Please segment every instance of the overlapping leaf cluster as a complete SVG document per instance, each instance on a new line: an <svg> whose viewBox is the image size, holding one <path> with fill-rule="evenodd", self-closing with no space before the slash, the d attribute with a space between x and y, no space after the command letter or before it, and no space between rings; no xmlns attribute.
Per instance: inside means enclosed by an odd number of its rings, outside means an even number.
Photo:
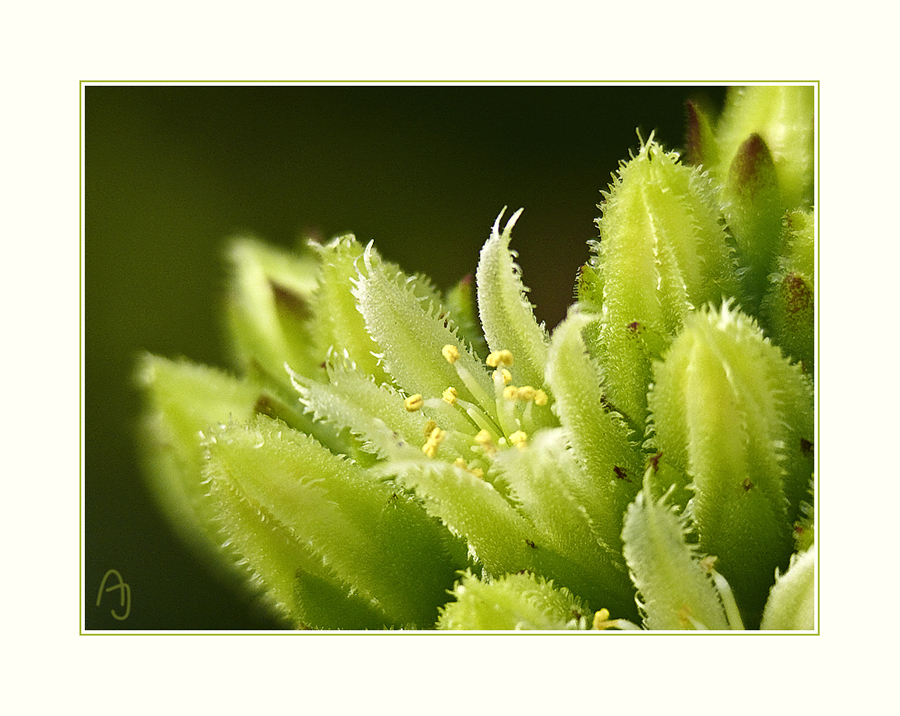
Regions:
<svg viewBox="0 0 900 716"><path fill-rule="evenodd" d="M410 275L349 235L290 255L248 239L233 243L229 323L241 377L148 355L139 369L148 404L144 434L152 482L176 527L226 573L242 575L289 626L331 629L610 629L808 629L814 626L815 550L813 537L814 325L813 88L756 87L732 90L723 116L715 123L693 105L688 115L690 165L649 138L619 170L604 197L597 241L578 279L576 303L552 334L536 321L509 244L518 213L501 226L502 213L481 253L476 276L444 294L422 276Z"/></svg>

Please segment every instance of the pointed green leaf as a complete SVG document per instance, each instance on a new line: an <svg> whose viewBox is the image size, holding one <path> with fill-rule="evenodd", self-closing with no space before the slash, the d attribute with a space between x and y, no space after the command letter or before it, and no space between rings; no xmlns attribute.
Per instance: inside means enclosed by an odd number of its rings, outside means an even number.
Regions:
<svg viewBox="0 0 900 716"><path fill-rule="evenodd" d="M601 238L592 264L602 276L587 285L602 289L602 295L580 295L603 319L589 347L605 369L607 399L638 432L643 429L646 413L646 397L652 363L683 325L685 315L708 302L718 303L737 292L736 270L720 220L710 179L698 170L681 164L677 153L667 152L651 138L629 162L623 164L603 204L603 215L598 221Z"/></svg>
<svg viewBox="0 0 900 716"><path fill-rule="evenodd" d="M491 236L481 250L476 276L479 312L485 336L492 351L508 350L512 352L515 363L509 368L517 385L529 385L539 388L544 387L544 374L549 340L543 326L537 324L532 306L526 299L526 289L521 280L519 268L514 262L514 253L508 250L512 229L521 213L521 208L509 219L501 234L498 228L502 213L496 219Z"/></svg>
<svg viewBox="0 0 900 716"><path fill-rule="evenodd" d="M812 630L816 628L815 612L816 604L816 550L814 546L802 553L792 557L790 566L786 573L778 576L769 596L763 616L760 628L764 630Z"/></svg>
<svg viewBox="0 0 900 716"><path fill-rule="evenodd" d="M240 238L232 243L227 254L232 270L231 287L227 309L228 325L239 365L249 373L259 372L287 388L287 377L283 368L285 361L304 374L315 374L322 359L315 346L310 328L313 295L317 284L318 262L313 255L289 253L247 238Z"/></svg>
<svg viewBox="0 0 900 716"><path fill-rule="evenodd" d="M579 491L579 497L585 506L598 533L606 544L617 549L621 544L622 514L640 488L640 477L643 471L643 459L639 447L632 443L629 428L620 416L606 409L603 404L600 371L588 354L582 335L583 330L597 318L572 309L568 316L554 331L549 354L547 377L555 398L554 406L588 482Z"/></svg>
<svg viewBox="0 0 900 716"><path fill-rule="evenodd" d="M348 358L364 373L373 377L378 384L391 380L375 356L379 349L367 330L364 319L351 289L358 274L357 266L361 260L364 249L350 234L336 238L324 246L314 246L321 258L321 270L316 298L316 318L314 338L323 357L331 353ZM291 366L296 371L302 373L299 366Z"/></svg>
<svg viewBox="0 0 900 716"><path fill-rule="evenodd" d="M247 380L240 380L217 370L184 361L177 362L148 354L141 358L136 376L145 404L139 436L149 487L181 538L216 567L228 574L232 574L232 559L223 557L219 549L222 541L217 528L213 523L210 506L205 499L206 489L202 484L203 437L214 425L232 420L248 420L254 413L254 408L261 394L260 388Z"/></svg>
<svg viewBox="0 0 900 716"><path fill-rule="evenodd" d="M689 163L694 166L715 167L718 163L718 147L713 128L713 123L708 114L698 102L690 101L686 102L687 120L686 156Z"/></svg>
<svg viewBox="0 0 900 716"><path fill-rule="evenodd" d="M452 533L461 536L468 544L470 557L479 562L493 575L535 568L538 550L534 547L535 529L490 482L456 465L438 460L421 459L416 461L394 462L386 468L402 485L414 491L423 502L428 513L440 519Z"/></svg>
<svg viewBox="0 0 900 716"><path fill-rule="evenodd" d="M717 128L717 135L721 161L718 177L724 178L741 145L754 133L761 137L771 152L784 202L781 209L808 208L812 200L815 162L815 97L814 86L754 86L730 88L724 109Z"/></svg>
<svg viewBox="0 0 900 716"><path fill-rule="evenodd" d="M482 581L467 572L453 590L454 601L443 607L437 628L448 630L584 630L589 628L590 610L565 588L555 588L552 582L528 573L508 575L490 582Z"/></svg>
<svg viewBox="0 0 900 716"><path fill-rule="evenodd" d="M691 514L704 551L719 557L718 569L729 581L742 608L752 621L760 616L776 567L784 568L792 551L792 525L807 490L812 469L811 456L804 455L801 446L812 438L812 395L809 385L796 366L790 365L778 349L765 339L755 322L726 304L721 311L710 309L692 314L662 363L656 363L650 405L656 433L654 442L663 455L692 479Z"/></svg>
<svg viewBox="0 0 900 716"><path fill-rule="evenodd" d="M380 348L384 366L397 383L411 395L420 394L426 398L440 397L445 389L452 386L457 389L459 396L471 402L493 404L494 388L492 379L476 354L463 344L453 325L440 306L416 292L415 279L382 262L370 245L364 255L364 267L354 290L369 332ZM442 348L452 344L458 351L458 360L453 365L442 356Z"/></svg>
<svg viewBox="0 0 900 716"><path fill-rule="evenodd" d="M632 589L621 553L620 540L616 534L615 549L609 547L604 529L607 525L594 523L597 500L592 489L595 481L586 476L565 443L565 435L561 429L541 430L530 438L524 449L506 451L497 455L496 462L502 469L509 485L511 496L520 510L535 527L535 537L531 538L544 550L550 549L561 557L551 572L543 572L587 599L622 616L632 616L634 604ZM621 531L621 512L615 518L616 527ZM542 568L551 569L550 562L544 562ZM599 517L607 518L605 511Z"/></svg>
<svg viewBox="0 0 900 716"><path fill-rule="evenodd" d="M433 624L455 569L460 568L447 557L437 524L427 517L420 506L388 484L382 483L347 460L335 456L309 437L286 429L282 424L261 416L247 425L229 425L208 438L207 476L214 492L250 503L261 515L283 525L288 534L300 544L307 545L343 583L360 594L366 601L383 614L386 623L398 626L413 624L421 627Z"/></svg>
<svg viewBox="0 0 900 716"><path fill-rule="evenodd" d="M759 135L754 133L739 148L731 164L721 193L726 220L737 245L739 262L743 270L741 278L744 288L744 309L757 312L767 285L767 280L780 246L783 207L775 165L766 143Z"/></svg>
<svg viewBox="0 0 900 716"><path fill-rule="evenodd" d="M216 526L220 529L223 552L232 556L238 568L245 571L250 583L273 613L295 628L340 629L383 628L387 620L382 611L355 592L325 564L320 556L257 503L247 498L232 480L212 479L207 482Z"/></svg>
<svg viewBox="0 0 900 716"><path fill-rule="evenodd" d="M635 501L628 509L623 533L625 557L642 600L645 627L652 630L729 629L729 624L715 587L694 546L686 542L684 521L662 500L656 502L646 489L639 493Z"/></svg>

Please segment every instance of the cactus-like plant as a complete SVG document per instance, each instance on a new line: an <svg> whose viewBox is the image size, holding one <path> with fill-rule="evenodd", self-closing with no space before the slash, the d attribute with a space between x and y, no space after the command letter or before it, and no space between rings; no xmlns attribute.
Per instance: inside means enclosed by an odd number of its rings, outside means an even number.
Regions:
<svg viewBox="0 0 900 716"><path fill-rule="evenodd" d="M577 280L576 301L552 333L536 321L509 242L520 213L498 218L481 252L476 274L445 293L348 235L289 254L245 238L231 245L232 277L228 316L239 376L147 354L137 372L146 400L144 443L152 486L181 534L222 569L250 583L286 626L325 629L815 629L814 452L814 89L808 85L730 89L726 109L717 121L690 104L687 161L648 137L618 171L602 201L599 235Z"/></svg>

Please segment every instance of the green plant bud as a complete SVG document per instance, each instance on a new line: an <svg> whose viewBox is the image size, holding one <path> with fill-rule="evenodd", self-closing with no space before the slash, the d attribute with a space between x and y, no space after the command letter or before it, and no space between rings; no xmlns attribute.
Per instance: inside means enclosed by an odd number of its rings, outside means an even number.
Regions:
<svg viewBox="0 0 900 716"><path fill-rule="evenodd" d="M482 581L467 571L451 593L456 599L442 608L436 628L448 630L585 630L589 628L590 610L565 588L555 588L553 582L530 573L510 574L489 582Z"/></svg>
<svg viewBox="0 0 900 716"><path fill-rule="evenodd" d="M511 237L511 230L521 213L521 209L509 219L501 234L499 227L502 212L495 222L491 236L482 248L476 276L480 317L488 346L492 351L509 350L515 357L515 363L510 367L515 383L519 385L531 385L537 388L544 387L544 375L549 339L542 325L538 325L534 316L532 305L527 301L518 266L514 262L514 255L508 248Z"/></svg>
<svg viewBox="0 0 900 716"><path fill-rule="evenodd" d="M545 556L535 542L535 528L490 481L454 464L439 460L393 461L382 469L385 477L394 477L399 484L415 493L422 501L427 512L441 521L452 533L464 539L467 545L469 557L493 575L525 569L534 570L539 559Z"/></svg>
<svg viewBox="0 0 900 716"><path fill-rule="evenodd" d="M816 562L816 550L814 545L805 551L792 557L789 569L783 575L779 574L771 591L763 616L760 628L764 630L815 630Z"/></svg>
<svg viewBox="0 0 900 716"><path fill-rule="evenodd" d="M555 397L554 408L564 426L573 451L586 477L586 483L578 494L603 542L617 549L621 546L622 517L626 508L640 489L640 477L643 471L643 457L639 448L632 440L634 436L621 416L605 408L601 399L602 389L600 369L587 353L583 335L584 329L598 319L582 312L571 310L568 317L554 330L546 375Z"/></svg>
<svg viewBox="0 0 900 716"><path fill-rule="evenodd" d="M763 324L767 332L778 345L794 359L799 360L806 375L814 376L815 330L815 211L806 212L796 211L787 215L782 234L783 250L775 270L769 278L769 288L762 306Z"/></svg>
<svg viewBox="0 0 900 716"><path fill-rule="evenodd" d="M233 566L231 558L224 558L219 549L222 540L212 518L211 506L205 498L207 490L202 484L203 451L201 444L202 434L217 424L231 420L247 420L253 416L256 403L262 394L259 387L248 380L240 380L214 369L184 361L177 362L148 354L141 358L136 375L136 382L142 391L145 404L141 421L140 444L142 455L147 467L148 484L155 497L184 542L216 568L230 575Z"/></svg>
<svg viewBox="0 0 900 716"><path fill-rule="evenodd" d="M607 400L640 432L646 417L646 397L652 362L682 327L686 314L707 302L720 303L724 297L735 295L737 286L735 269L708 178L696 169L682 165L677 154L665 151L650 138L631 161L622 165L609 192L605 194L602 217L598 221L601 239L591 263L601 276L591 284L603 293L578 296L602 315L598 333L589 348L603 366Z"/></svg>
<svg viewBox="0 0 900 716"><path fill-rule="evenodd" d="M237 360L242 369L251 374L260 373L288 388L284 367L286 361L296 370L312 375L317 371L322 359L316 349L310 324L313 314L313 295L317 285L318 262L315 257L308 254L295 255L266 245L254 240L243 238L232 242L227 254L232 271L227 307L227 321Z"/></svg>
<svg viewBox="0 0 900 716"><path fill-rule="evenodd" d="M812 440L812 394L809 382L763 335L756 323L726 303L720 310L708 308L691 315L663 361L654 366L655 383L648 398L655 428L654 443L667 459L691 478L689 511L702 551L718 557L717 567L732 586L744 612L758 620L776 568L785 568L793 548L792 527L808 488L813 456L804 453L804 445Z"/></svg>
<svg viewBox="0 0 900 716"><path fill-rule="evenodd" d="M624 554L638 590L645 627L654 630L729 629L730 625L708 569L704 565L695 545L687 543L684 519L662 501L654 500L648 490L641 491L626 512L623 534Z"/></svg>
<svg viewBox="0 0 900 716"><path fill-rule="evenodd" d="M782 197L782 210L811 206L814 182L815 126L815 95L813 86L750 86L731 88L717 128L718 147L720 163L716 173L720 179L724 179L741 147L751 135L758 134L771 152Z"/></svg>
<svg viewBox="0 0 900 716"><path fill-rule="evenodd" d="M566 443L566 433L559 428L536 432L526 450L510 450L497 455L497 461L509 485L511 497L521 512L535 527L533 539L542 555L548 550L561 558L554 563L550 558L539 560L544 573L589 601L601 605L619 616L635 617L633 591L622 556L620 535L608 535L610 522L621 532L622 513L611 514L611 509L596 493L597 479L584 473Z"/></svg>
<svg viewBox="0 0 900 716"><path fill-rule="evenodd" d="M781 239L782 203L774 162L766 144L760 135L753 133L739 148L730 166L722 191L722 197L727 222L737 245L739 262L742 267L741 280L743 284L746 308L758 309L767 286L767 279L780 246Z"/></svg>
<svg viewBox="0 0 900 716"><path fill-rule="evenodd" d="M392 626L416 625L421 628L432 626L455 571L462 566L449 558L436 521L430 520L418 504L388 484L379 481L346 459L335 456L308 436L287 429L282 423L260 416L246 424L226 426L206 437L208 456L205 472L212 496L217 500L224 532L233 540L253 544L258 534L273 530L271 542L285 536L308 548L325 568L312 571L321 579L331 573L347 593L357 593ZM273 572L283 576L308 565L277 565ZM236 512L240 519L228 519Z"/></svg>
<svg viewBox="0 0 900 716"><path fill-rule="evenodd" d="M315 328L314 334L319 355L323 357L331 353L348 358L364 373L373 377L378 384L388 382L390 378L379 363L376 355L380 349L369 334L357 303L349 288L358 275L357 267L360 262L365 248L350 234L337 238L323 246L313 245L320 257L321 266L316 297ZM303 373L300 366L291 365L292 370Z"/></svg>
<svg viewBox="0 0 900 716"><path fill-rule="evenodd" d="M715 167L719 162L717 141L715 135L713 123L708 114L700 104L694 101L687 101L686 106L687 121L686 158L689 163L694 166Z"/></svg>

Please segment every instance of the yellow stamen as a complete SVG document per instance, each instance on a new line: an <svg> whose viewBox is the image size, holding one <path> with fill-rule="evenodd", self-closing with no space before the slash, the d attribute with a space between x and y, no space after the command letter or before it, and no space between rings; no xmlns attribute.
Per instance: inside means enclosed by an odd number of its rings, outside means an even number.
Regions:
<svg viewBox="0 0 900 716"><path fill-rule="evenodd" d="M416 394L406 398L404 402L406 410L410 412L414 412L420 409L424 404L424 400L422 394Z"/></svg>
<svg viewBox="0 0 900 716"><path fill-rule="evenodd" d="M453 406L457 401L458 396L458 392L455 388L451 386L446 389L443 393L442 397L444 401Z"/></svg>
<svg viewBox="0 0 900 716"><path fill-rule="evenodd" d="M503 385L509 385L512 380L512 375L509 370L503 368L494 372L494 378L502 378Z"/></svg>
<svg viewBox="0 0 900 716"><path fill-rule="evenodd" d="M513 356L510 350L504 349L505 350L496 351L489 354L486 360L487 365L492 368L496 368L502 366L509 366L513 364Z"/></svg>
<svg viewBox="0 0 900 716"><path fill-rule="evenodd" d="M432 432L436 429L437 423L433 420L428 420L424 426L424 433L426 437L430 436Z"/></svg>
<svg viewBox="0 0 900 716"><path fill-rule="evenodd" d="M517 396L518 400L529 401L535 399L536 390L531 386L526 385L518 389Z"/></svg>
<svg viewBox="0 0 900 716"><path fill-rule="evenodd" d="M546 405L548 401L548 397L545 391L539 388L535 393L534 397L534 401L536 405L541 406Z"/></svg>
<svg viewBox="0 0 900 716"><path fill-rule="evenodd" d="M486 445L492 443L493 439L488 430L482 429L474 438L476 443L480 445Z"/></svg>
<svg viewBox="0 0 900 716"><path fill-rule="evenodd" d="M520 430L513 433L509 436L509 441L521 450L522 450L526 447L527 439L527 434L523 431Z"/></svg>
<svg viewBox="0 0 900 716"><path fill-rule="evenodd" d="M440 444L446 436L446 432L436 427L429 436L424 446L423 444L422 450L429 458L433 458L436 456L438 448Z"/></svg>
<svg viewBox="0 0 900 716"><path fill-rule="evenodd" d="M515 386L509 385L504 388L503 395L504 399L511 401L514 401L518 399L518 391L519 389Z"/></svg>
<svg viewBox="0 0 900 716"><path fill-rule="evenodd" d="M443 345L442 351L441 351L444 358L451 364L455 363L459 357L459 352L457 347L451 344Z"/></svg>
<svg viewBox="0 0 900 716"><path fill-rule="evenodd" d="M610 612L604 608L595 613L593 623L593 628L597 630L604 630L610 628L612 625L609 620Z"/></svg>

